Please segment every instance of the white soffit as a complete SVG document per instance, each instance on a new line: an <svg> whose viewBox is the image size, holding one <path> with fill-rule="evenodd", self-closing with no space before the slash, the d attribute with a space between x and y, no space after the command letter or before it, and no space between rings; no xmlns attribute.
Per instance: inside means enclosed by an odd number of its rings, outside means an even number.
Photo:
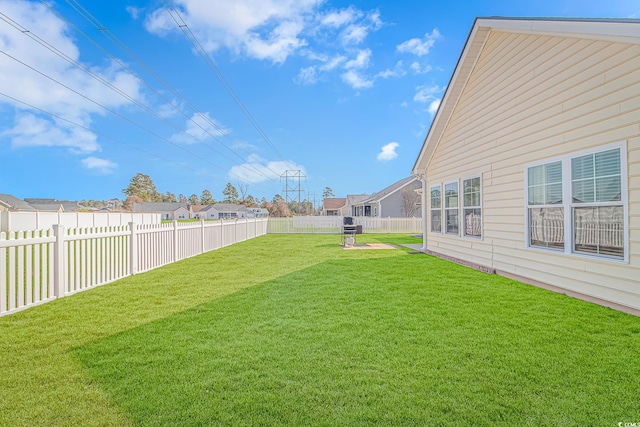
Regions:
<svg viewBox="0 0 640 427"><path fill-rule="evenodd" d="M577 19L573 20L535 19L502 19L480 18L477 23L478 26L489 28L496 31L554 36L569 37L636 44L640 44L640 20L611 20Z"/></svg>

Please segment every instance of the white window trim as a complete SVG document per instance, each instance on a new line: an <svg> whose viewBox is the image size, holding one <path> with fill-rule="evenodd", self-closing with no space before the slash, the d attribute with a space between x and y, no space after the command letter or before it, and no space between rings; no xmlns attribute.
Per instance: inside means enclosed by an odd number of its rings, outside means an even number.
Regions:
<svg viewBox="0 0 640 427"><path fill-rule="evenodd" d="M439 184L429 186L429 232L435 234L441 235L444 234L443 226L444 214L443 186L440 182ZM439 208L441 214L440 217L440 232L433 231L432 226L432 217L431 213L433 210L431 203L431 191L436 188L440 190L440 208Z"/></svg>
<svg viewBox="0 0 640 427"><path fill-rule="evenodd" d="M460 193L460 179L448 181L443 183L442 190L442 196L443 218L443 235L454 236L460 237L461 228L460 213L461 206ZM457 184L457 190L458 204L457 208L458 214L458 233L451 233L447 231L447 210L454 210L454 208L447 208L445 200L446 188L447 184L453 184Z"/></svg>
<svg viewBox="0 0 640 427"><path fill-rule="evenodd" d="M524 164L524 207L525 229L525 243L525 249L547 253L562 253L571 257L592 259L616 263L629 263L629 217L627 140L617 142L575 152ZM579 204L574 204L571 195L571 159L583 156L615 149L620 148L621 188L621 203L623 208L624 238L623 258L608 257L595 254L578 253L573 251L574 244L573 233L573 208L583 206ZM565 245L563 250L533 246L529 244L530 240L528 194L528 168L558 161L562 161L563 191L563 203L555 206L564 208ZM602 203L607 207L611 203Z"/></svg>
<svg viewBox="0 0 640 427"><path fill-rule="evenodd" d="M462 177L460 181L461 183L459 191L459 203L460 213L459 213L461 220L459 226L461 229L461 236L464 238L476 240L484 240L484 220L483 197L483 181L481 172L476 174L471 175L464 177ZM473 179L478 177L480 181L480 204L477 208L481 209L481 236L474 236L466 235L465 231L466 227L464 213L464 181L467 180Z"/></svg>

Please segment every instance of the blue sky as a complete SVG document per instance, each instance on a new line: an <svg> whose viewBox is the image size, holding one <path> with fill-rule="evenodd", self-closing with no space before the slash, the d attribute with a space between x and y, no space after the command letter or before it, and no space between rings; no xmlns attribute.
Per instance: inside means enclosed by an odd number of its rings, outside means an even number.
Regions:
<svg viewBox="0 0 640 427"><path fill-rule="evenodd" d="M303 171L302 196L319 201L324 188L329 186L337 197L375 192L409 174L476 16L639 18L640 4L634 0L591 2L580 0L428 2L424 1L215 0L111 1L64 0L52 1L0 0L0 192L24 197L47 197L70 200L124 198L122 191L137 172L150 175L160 192L189 195L208 189L218 201L227 182L244 187L254 197L271 199L284 191L286 182L279 177L287 171Z"/></svg>

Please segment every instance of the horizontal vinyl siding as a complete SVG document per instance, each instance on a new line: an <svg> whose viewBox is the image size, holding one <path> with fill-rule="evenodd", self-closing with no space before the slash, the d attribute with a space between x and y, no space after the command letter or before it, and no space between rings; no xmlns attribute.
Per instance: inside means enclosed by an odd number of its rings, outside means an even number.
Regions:
<svg viewBox="0 0 640 427"><path fill-rule="evenodd" d="M427 185L431 186L478 174L482 175L483 240L479 240L429 233L427 243L430 250L624 305L640 308L640 139L640 46L590 40L493 32L489 37L430 162L427 171ZM525 199L525 164L622 141L627 140L629 207L629 264L526 248Z"/></svg>

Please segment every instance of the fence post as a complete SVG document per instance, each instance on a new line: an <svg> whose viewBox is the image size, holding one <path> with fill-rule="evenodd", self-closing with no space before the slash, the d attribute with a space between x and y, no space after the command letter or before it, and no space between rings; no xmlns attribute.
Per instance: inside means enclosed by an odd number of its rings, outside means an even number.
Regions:
<svg viewBox="0 0 640 427"><path fill-rule="evenodd" d="M54 245L54 295L58 298L65 297L65 285L64 252L64 226L54 223L53 228L54 235L56 239Z"/></svg>
<svg viewBox="0 0 640 427"><path fill-rule="evenodd" d="M220 247L221 249L224 245L224 223L222 218L220 218Z"/></svg>
<svg viewBox="0 0 640 427"><path fill-rule="evenodd" d="M138 271L138 248L137 233L136 224L133 222L129 222L130 232L130 275L135 275Z"/></svg>
<svg viewBox="0 0 640 427"><path fill-rule="evenodd" d="M200 218L201 228L201 253L204 253L205 251L205 233L204 218Z"/></svg>
<svg viewBox="0 0 640 427"><path fill-rule="evenodd" d="M178 221L174 219L173 222L173 246L172 244L173 250L172 248L173 256L173 262L177 262L178 260L179 245L178 244Z"/></svg>

